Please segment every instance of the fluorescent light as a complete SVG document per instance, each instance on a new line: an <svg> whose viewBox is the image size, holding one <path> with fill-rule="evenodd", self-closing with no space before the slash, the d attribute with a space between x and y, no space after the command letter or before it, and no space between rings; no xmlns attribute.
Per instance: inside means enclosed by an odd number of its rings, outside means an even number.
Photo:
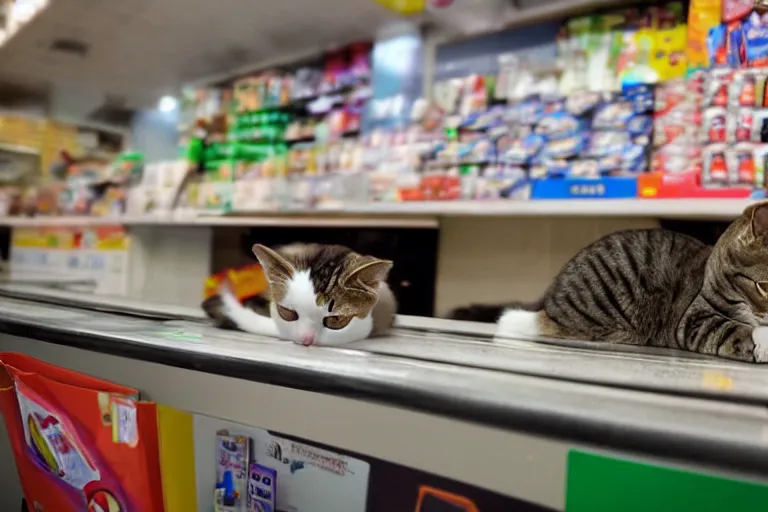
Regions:
<svg viewBox="0 0 768 512"><path fill-rule="evenodd" d="M161 98L158 103L157 107L159 111L164 112L171 112L175 110L178 106L178 100L172 96L166 95Z"/></svg>

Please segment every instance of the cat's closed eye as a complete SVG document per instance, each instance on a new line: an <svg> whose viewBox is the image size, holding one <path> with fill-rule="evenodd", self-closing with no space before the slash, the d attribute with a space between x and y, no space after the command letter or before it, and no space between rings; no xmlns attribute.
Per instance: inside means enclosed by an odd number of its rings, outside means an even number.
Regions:
<svg viewBox="0 0 768 512"><path fill-rule="evenodd" d="M298 320L299 316L297 312L291 309L282 306L278 304L277 309L279 315L284 321L291 322Z"/></svg>
<svg viewBox="0 0 768 512"><path fill-rule="evenodd" d="M353 317L351 316L344 316L336 315L334 316L328 316L323 319L323 325L327 328L333 330L338 330L343 328L347 326L351 321Z"/></svg>
<svg viewBox="0 0 768 512"><path fill-rule="evenodd" d="M758 291L760 293L762 297L767 298L768 298L768 282L766 281L760 281L755 283Z"/></svg>

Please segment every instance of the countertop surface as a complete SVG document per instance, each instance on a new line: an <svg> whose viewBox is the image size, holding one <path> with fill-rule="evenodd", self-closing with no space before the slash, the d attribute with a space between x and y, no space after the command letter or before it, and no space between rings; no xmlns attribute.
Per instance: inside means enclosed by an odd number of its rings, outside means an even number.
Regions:
<svg viewBox="0 0 768 512"><path fill-rule="evenodd" d="M559 344L519 340L491 341L489 327L440 320L403 317L393 335L336 348L303 347L275 339L216 329L200 320L201 314L163 306L113 301L63 292L0 285L0 329L1 333L242 379L396 405L471 421L607 446L667 454L746 469L768 470L768 367L743 364L659 350L612 349L587 343ZM88 301L123 313L85 309ZM149 309L153 315L142 316L140 311ZM30 300L35 295L49 303ZM52 304L66 300L70 306ZM132 305L134 314L124 313Z"/></svg>

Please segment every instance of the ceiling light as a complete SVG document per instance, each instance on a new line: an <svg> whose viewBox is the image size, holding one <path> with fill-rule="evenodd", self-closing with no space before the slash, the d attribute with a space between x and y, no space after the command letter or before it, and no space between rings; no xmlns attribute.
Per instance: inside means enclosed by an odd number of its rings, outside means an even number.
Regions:
<svg viewBox="0 0 768 512"><path fill-rule="evenodd" d="M158 103L157 107L159 111L164 112L171 112L175 110L178 106L178 102L176 98L172 96L166 95L161 98Z"/></svg>

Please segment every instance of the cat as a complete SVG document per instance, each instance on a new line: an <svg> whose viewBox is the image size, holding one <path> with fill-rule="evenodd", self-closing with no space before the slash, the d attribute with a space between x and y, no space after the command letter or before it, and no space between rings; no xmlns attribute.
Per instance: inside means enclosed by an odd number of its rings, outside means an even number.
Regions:
<svg viewBox="0 0 768 512"><path fill-rule="evenodd" d="M221 329L230 330L238 330L238 327L226 313L221 295L215 295L203 301L202 307L207 316L212 320L213 325ZM263 316L269 316L269 300L260 294L243 301L242 306Z"/></svg>
<svg viewBox="0 0 768 512"><path fill-rule="evenodd" d="M664 230L630 230L607 235L582 250L565 265L538 303L529 308L507 308L503 306L473 306L454 311L452 317L472 319L474 310L481 320L496 316L498 340L516 335L538 336L674 348L749 362L768 362L768 327L764 326L768 303L768 200L749 206L729 227L713 247L686 235Z"/></svg>
<svg viewBox="0 0 768 512"><path fill-rule="evenodd" d="M276 337L306 346L337 346L384 334L389 331L394 322L397 308L395 297L386 283L393 262L359 254L340 245L296 244L283 247L276 251L257 243L252 249L263 268L270 288L269 316L261 315L240 303L227 286L223 286L220 292L222 314L241 330L255 334Z"/></svg>

